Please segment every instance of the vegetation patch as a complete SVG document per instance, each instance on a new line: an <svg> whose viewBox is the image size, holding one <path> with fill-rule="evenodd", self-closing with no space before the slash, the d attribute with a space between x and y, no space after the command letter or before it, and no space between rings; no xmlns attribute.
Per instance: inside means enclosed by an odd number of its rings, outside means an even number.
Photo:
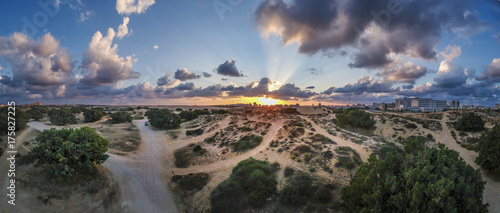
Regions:
<svg viewBox="0 0 500 213"><path fill-rule="evenodd" d="M485 128L484 126L485 124L481 116L475 114L475 113L470 112L465 114L457 120L454 124L455 129L459 131L471 132L475 132L484 130Z"/></svg>
<svg viewBox="0 0 500 213"><path fill-rule="evenodd" d="M212 212L240 212L244 210L248 210L249 207L260 208L264 206L266 202L266 199L270 198L275 194L277 182L275 175L277 171L276 166L272 166L266 161L261 161L250 158L240 162L237 166L233 168L231 176L226 180L217 186L212 192L210 196Z"/></svg>
<svg viewBox="0 0 500 213"><path fill-rule="evenodd" d="M353 127L364 128L372 128L375 124L376 122L371 114L357 108L349 108L340 113L336 114L336 123L342 126L344 126L349 125Z"/></svg>
<svg viewBox="0 0 500 213"><path fill-rule="evenodd" d="M50 122L56 125L61 125L76 124L77 122L76 116L69 110L67 109L53 109L48 112L48 117L49 115Z"/></svg>
<svg viewBox="0 0 500 213"><path fill-rule="evenodd" d="M149 109L145 114L148 118L150 124L154 127L164 129L175 129L180 127L181 119L179 115L175 114L169 110L167 109Z"/></svg>
<svg viewBox="0 0 500 213"><path fill-rule="evenodd" d="M108 122L115 124L120 123L128 123L132 122L133 119L129 112L121 111L119 112L114 113L109 117L113 118Z"/></svg>
<svg viewBox="0 0 500 213"><path fill-rule="evenodd" d="M476 163L486 170L500 177L500 157L499 153L500 149L500 125L497 124L493 129L487 132L482 135L477 146L477 148L479 155L476 159Z"/></svg>
<svg viewBox="0 0 500 213"><path fill-rule="evenodd" d="M345 168L346 169L350 170L354 169L363 163L358 153L353 149L349 147L343 146L339 147L337 147L336 152L340 155L337 160L335 167Z"/></svg>
<svg viewBox="0 0 500 213"><path fill-rule="evenodd" d="M331 201L333 197L332 192L332 186L323 185L319 181L315 180L305 173L301 172L296 172L290 177L289 177L284 187L280 192L280 204L287 206L298 207L306 205L308 202L323 203L327 203Z"/></svg>
<svg viewBox="0 0 500 213"><path fill-rule="evenodd" d="M447 149L426 148L424 136L406 139L404 149L395 149L391 152L387 153L384 159L377 159L373 154L368 161L359 167L355 175L350 181L350 185L342 189L342 198L346 212L487 212L487 204L483 204L483 191L485 183L482 179L480 171L473 168L460 158L458 152Z"/></svg>
<svg viewBox="0 0 500 213"><path fill-rule="evenodd" d="M310 139L314 142L318 142L324 144L338 144L332 140L324 135L317 133L310 137Z"/></svg>
<svg viewBox="0 0 500 213"><path fill-rule="evenodd" d="M206 173L200 173L192 174L193 173L186 175L174 175L172 178L172 182L176 184L177 188L180 189L180 194L184 197L185 197L190 194L193 194L203 189L203 188L210 180L210 175Z"/></svg>
<svg viewBox="0 0 500 213"><path fill-rule="evenodd" d="M198 136L203 134L204 130L205 129L199 128L198 129L192 130L187 130L186 133L187 136Z"/></svg>
<svg viewBox="0 0 500 213"><path fill-rule="evenodd" d="M262 136L254 135L247 135L240 138L236 143L235 141L232 145L233 151L238 152L243 152L256 147L262 142L263 138Z"/></svg>

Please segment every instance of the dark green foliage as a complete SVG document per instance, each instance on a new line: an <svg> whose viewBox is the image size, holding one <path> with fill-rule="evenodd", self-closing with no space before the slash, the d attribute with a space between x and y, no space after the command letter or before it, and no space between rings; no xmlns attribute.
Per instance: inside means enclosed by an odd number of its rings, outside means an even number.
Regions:
<svg viewBox="0 0 500 213"><path fill-rule="evenodd" d="M206 115L210 113L208 110L195 110L193 111L181 111L179 114L180 118L186 121L193 120L197 118L201 115Z"/></svg>
<svg viewBox="0 0 500 213"><path fill-rule="evenodd" d="M454 124L455 129L460 131L471 132L481 131L485 129L484 126L485 124L481 117L481 116L475 114L475 113L470 112L465 114L457 120Z"/></svg>
<svg viewBox="0 0 500 213"><path fill-rule="evenodd" d="M336 114L336 120L338 124L343 125L349 125L353 127L364 128L370 128L374 126L376 122L371 114L362 110L355 108L349 108L340 113Z"/></svg>
<svg viewBox="0 0 500 213"><path fill-rule="evenodd" d="M179 175L174 175L172 178L172 182L176 183L180 189L184 190L185 191L199 191L208 183L210 179L210 175L206 173L195 173L197 174Z"/></svg>
<svg viewBox="0 0 500 213"><path fill-rule="evenodd" d="M242 152L247 150L252 149L257 146L262 142L263 138L262 136L254 135L247 135L245 136L244 136L238 141L232 144L233 150L234 151L238 152Z"/></svg>
<svg viewBox="0 0 500 213"><path fill-rule="evenodd" d="M115 124L118 123L126 123L124 122L130 123L133 119L129 112L121 111L119 112L114 113L109 117L113 118L110 120L110 122Z"/></svg>
<svg viewBox="0 0 500 213"><path fill-rule="evenodd" d="M181 108L176 108L175 111L179 111L179 112L184 110Z"/></svg>
<svg viewBox="0 0 500 213"><path fill-rule="evenodd" d="M420 145L426 138L408 138L404 150L397 150L387 153L385 159L377 159L374 155L370 156L369 160L358 168L356 175L350 180L350 185L342 189L342 196L347 212L487 212L487 205L483 204L482 198L485 182L482 181L481 173L465 163L456 151L445 149L426 148Z"/></svg>
<svg viewBox="0 0 500 213"><path fill-rule="evenodd" d="M28 116L26 113L17 107L13 110L9 110L8 107L4 107L0 108L0 131L1 135L5 135L8 134L9 130L8 131L9 126L13 126L15 125L15 131L18 131L26 127ZM8 122L12 122L14 123L9 124ZM13 120L13 119L15 119L15 124ZM9 117L11 117L10 121ZM13 113L8 113L11 112Z"/></svg>
<svg viewBox="0 0 500 213"><path fill-rule="evenodd" d="M60 125L75 124L77 123L77 120L75 116L70 110L66 109L53 109L48 112L48 117L49 115L50 122L56 125Z"/></svg>
<svg viewBox="0 0 500 213"><path fill-rule="evenodd" d="M280 203L284 205L289 206L298 207L306 205L309 201L313 201L322 203L326 203L330 201L333 197L330 189L329 189L324 185L320 184L315 180L311 178L308 174L301 172L295 172L295 174L287 180L286 184L280 192Z"/></svg>
<svg viewBox="0 0 500 213"><path fill-rule="evenodd" d="M109 157L106 153L108 149L109 142L100 136L94 129L87 127L83 127L79 129L63 129L59 130L52 128L49 130L45 130L36 137L36 141L40 144L28 153L28 158L36 162L35 167L44 166L51 175L56 176L61 176L70 177L77 174L82 174L93 173L95 170L95 164L101 164Z"/></svg>
<svg viewBox="0 0 500 213"><path fill-rule="evenodd" d="M279 111L283 114L300 114L297 110L296 108L283 108Z"/></svg>
<svg viewBox="0 0 500 213"><path fill-rule="evenodd" d="M33 119L37 121L43 118L43 113L38 110L30 109L26 111L26 115L27 113L28 118Z"/></svg>
<svg viewBox="0 0 500 213"><path fill-rule="evenodd" d="M287 177L291 176L293 175L295 171L294 169L290 167L286 167L284 171L284 176Z"/></svg>
<svg viewBox="0 0 500 213"><path fill-rule="evenodd" d="M406 125L405 123L405 128L412 129L416 129L417 127L417 125L413 123L407 123Z"/></svg>
<svg viewBox="0 0 500 213"><path fill-rule="evenodd" d="M499 156L500 150L500 125L497 124L493 129L487 132L482 135L477 146L477 149L480 155L476 159L476 163L480 165L483 168L493 173L493 174L500 175L500 154Z"/></svg>
<svg viewBox="0 0 500 213"><path fill-rule="evenodd" d="M102 109L98 108L93 108L95 109L85 110L84 113L84 121L87 122L94 122L100 120L104 115L104 113Z"/></svg>
<svg viewBox="0 0 500 213"><path fill-rule="evenodd" d="M44 114L48 113L49 109L47 106L31 106L32 111L33 110L37 110L39 111L43 114Z"/></svg>
<svg viewBox="0 0 500 213"><path fill-rule="evenodd" d="M78 114L85 110L85 107L71 107L70 110L72 113Z"/></svg>
<svg viewBox="0 0 500 213"><path fill-rule="evenodd" d="M222 109L218 109L218 110L215 109L210 112L213 114L229 114L230 112L230 111Z"/></svg>
<svg viewBox="0 0 500 213"><path fill-rule="evenodd" d="M249 159L242 161L234 168L230 177L216 187L210 196L211 202L212 212L238 212L242 211L250 206L255 207L262 207L265 203L266 199L270 197L275 193L277 182L275 179L275 174L276 170L266 161L261 161L250 158Z"/></svg>
<svg viewBox="0 0 500 213"><path fill-rule="evenodd" d="M198 136L202 134L203 134L204 130L201 128L197 128L199 129L191 130L187 130L186 133L187 136Z"/></svg>
<svg viewBox="0 0 500 213"><path fill-rule="evenodd" d="M167 129L175 129L180 127L181 119L179 116L171 112L170 110L166 109L149 109L145 114L145 116L147 116L149 121L151 125L158 128Z"/></svg>

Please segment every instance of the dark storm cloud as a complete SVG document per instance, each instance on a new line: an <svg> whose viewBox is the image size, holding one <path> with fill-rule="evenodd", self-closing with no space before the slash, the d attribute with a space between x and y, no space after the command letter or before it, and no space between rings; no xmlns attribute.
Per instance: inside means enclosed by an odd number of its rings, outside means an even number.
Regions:
<svg viewBox="0 0 500 213"><path fill-rule="evenodd" d="M309 86L304 89L315 89L315 86Z"/></svg>
<svg viewBox="0 0 500 213"><path fill-rule="evenodd" d="M186 68L182 69L178 69L174 74L174 78L179 80L181 81L185 81L190 80L197 79L201 77L201 75L198 75L194 73L189 72Z"/></svg>
<svg viewBox="0 0 500 213"><path fill-rule="evenodd" d="M235 77L242 77L244 76L241 72L236 66L236 61L233 59L229 60L228 60L222 64L217 67L214 71L219 74L221 75Z"/></svg>
<svg viewBox="0 0 500 213"><path fill-rule="evenodd" d="M305 0L293 0L287 3L283 0L266 0L261 3L255 12L256 18L256 26L265 34L276 34L280 35L284 44L295 42L299 44L298 52L306 54L314 54L320 51L327 52L332 49L337 50L345 46L354 46L360 50L354 54L351 67L360 67L373 68L385 66L393 61L388 57L391 53L401 54L428 59L437 59L437 54L434 48L440 40L442 30L467 36L473 35L487 27L487 23L478 19L477 15L469 9L473 7L471 0L444 1L426 0L414 1L380 0L373 1L359 0L319 0L315 1Z"/></svg>
<svg viewBox="0 0 500 213"><path fill-rule="evenodd" d="M294 84L292 83L287 83L282 86L277 90L270 92L269 95L271 97L285 100L299 98L304 99L308 99L318 94L310 91L306 91L302 90Z"/></svg>
<svg viewBox="0 0 500 213"><path fill-rule="evenodd" d="M208 78L212 76L211 74L207 72L203 72L203 77Z"/></svg>
<svg viewBox="0 0 500 213"><path fill-rule="evenodd" d="M500 58L495 58L497 59L493 59L491 63L487 65L483 73L479 76L476 79L480 81L487 81L500 82Z"/></svg>
<svg viewBox="0 0 500 213"><path fill-rule="evenodd" d="M180 84L175 87L176 90L192 90L196 89L194 85L194 83L188 82L186 83Z"/></svg>

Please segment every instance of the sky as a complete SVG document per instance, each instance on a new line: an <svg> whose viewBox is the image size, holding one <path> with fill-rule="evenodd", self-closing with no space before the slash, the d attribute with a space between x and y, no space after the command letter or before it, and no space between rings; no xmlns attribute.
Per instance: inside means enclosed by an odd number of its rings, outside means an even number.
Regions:
<svg viewBox="0 0 500 213"><path fill-rule="evenodd" d="M0 2L0 102L15 101L19 104L37 102L52 104L98 104L121 105L131 104L158 105L208 105L238 103L313 103L332 104L390 102L402 97L421 97L449 100L459 100L463 104L493 106L500 101L500 1L494 0L288 0L173 0L165 1L143 0L90 1L80 0L5 0Z"/></svg>

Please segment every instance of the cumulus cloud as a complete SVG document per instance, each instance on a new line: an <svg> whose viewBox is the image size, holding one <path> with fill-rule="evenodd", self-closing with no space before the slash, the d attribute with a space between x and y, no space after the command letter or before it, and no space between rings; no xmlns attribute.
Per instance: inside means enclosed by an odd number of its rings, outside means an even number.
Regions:
<svg viewBox="0 0 500 213"><path fill-rule="evenodd" d="M475 79L482 81L486 81L489 80L495 82L500 82L500 58L494 58L491 63L488 65L486 67L482 74Z"/></svg>
<svg viewBox="0 0 500 213"><path fill-rule="evenodd" d="M381 77L382 77L382 79L390 81L410 83L410 84L414 84L416 80L424 76L425 76L428 71L428 70L425 66L417 65L416 65L411 62L407 62L406 64L390 66L387 67L382 69L380 73L376 74Z"/></svg>
<svg viewBox="0 0 500 213"><path fill-rule="evenodd" d="M49 32L36 41L28 37L22 33L15 32L11 37L0 37L0 57L4 58L10 65L12 72L12 76L2 76L4 84L9 77L9 85L13 87L28 86L48 87L53 86L57 86L71 82L73 78L71 57L67 52L65 48L61 48L59 42ZM44 90L40 88L39 90Z"/></svg>
<svg viewBox="0 0 500 213"><path fill-rule="evenodd" d="M196 89L194 85L194 83L188 82L186 83L182 83L175 87L176 90L192 90Z"/></svg>
<svg viewBox="0 0 500 213"><path fill-rule="evenodd" d="M153 47L155 50L159 48L159 46L158 45L154 45Z"/></svg>
<svg viewBox="0 0 500 213"><path fill-rule="evenodd" d="M194 73L189 72L186 68L182 69L179 69L175 72L174 77L176 79L181 80L179 81L184 81L196 79L200 78L201 76Z"/></svg>
<svg viewBox="0 0 500 213"><path fill-rule="evenodd" d="M229 60L227 60L227 61L220 65L215 69L216 73L220 74L221 75L235 77L242 77L244 76L237 68L235 63L237 62L233 59Z"/></svg>
<svg viewBox="0 0 500 213"><path fill-rule="evenodd" d="M82 62L82 68L85 76L79 82L84 85L89 85L100 86L108 84L113 84L119 81L133 78L137 78L141 75L131 69L136 60L129 56L122 58L117 53L118 44L113 44L113 40L115 36L115 31L110 27L105 37L98 31L94 34L87 50L83 53Z"/></svg>
<svg viewBox="0 0 500 213"><path fill-rule="evenodd" d="M132 32L132 30L130 30L130 34L127 24L128 26L130 20L129 17L125 17L123 18L123 22L120 26L119 24L117 35L116 33L116 36L121 39L126 36L130 35Z"/></svg>
<svg viewBox="0 0 500 213"><path fill-rule="evenodd" d="M438 76L434 79L436 87L445 88L451 89L462 85L466 83L467 77L464 71L464 68L454 62L453 59L454 59L461 55L461 48L456 46L449 46L440 54L446 59L441 62L439 69L437 73Z"/></svg>
<svg viewBox="0 0 500 213"><path fill-rule="evenodd" d="M84 22L90 18L94 13L93 11L87 11L83 12L80 12L80 15L79 22Z"/></svg>
<svg viewBox="0 0 500 213"><path fill-rule="evenodd" d="M394 83L390 81L376 80L372 77L366 76L362 76L354 84L348 83L342 87L337 88L335 87L331 87L324 91L323 94L329 95L333 93L344 93L348 94L359 95L365 93L391 93L399 91L401 89L398 87L393 89Z"/></svg>
<svg viewBox="0 0 500 213"><path fill-rule="evenodd" d="M131 14L135 13L139 14L144 13L148 8L154 4L155 4L155 0L117 0L116 5L116 9L119 14Z"/></svg>
<svg viewBox="0 0 500 213"><path fill-rule="evenodd" d="M488 24L478 18L477 14L471 11L472 1L465 0L451 1L437 1L432 0L412 1L399 1L393 2L389 0L375 1L354 0L350 1L340 0L320 0L316 1L300 0L264 0L259 6L255 12L257 27L265 37L274 34L281 36L283 44L298 43L300 53L311 54L333 50L339 50L343 47L352 46L360 50L353 55L353 62L348 65L357 68L371 68L382 67L392 62L390 54L400 54L427 59L437 59L437 54L434 48L441 39L441 30L466 36L473 35L485 29Z"/></svg>
<svg viewBox="0 0 500 213"><path fill-rule="evenodd" d="M3 67L1 65L0 67L0 71L3 71Z"/></svg>

